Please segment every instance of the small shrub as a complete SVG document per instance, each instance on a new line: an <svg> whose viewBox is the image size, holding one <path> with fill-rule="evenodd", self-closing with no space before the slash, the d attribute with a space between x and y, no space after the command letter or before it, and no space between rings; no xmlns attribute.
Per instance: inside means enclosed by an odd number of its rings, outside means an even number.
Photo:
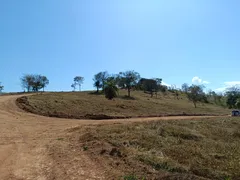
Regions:
<svg viewBox="0 0 240 180"><path fill-rule="evenodd" d="M88 147L87 146L83 146L83 150L86 151L88 150Z"/></svg>

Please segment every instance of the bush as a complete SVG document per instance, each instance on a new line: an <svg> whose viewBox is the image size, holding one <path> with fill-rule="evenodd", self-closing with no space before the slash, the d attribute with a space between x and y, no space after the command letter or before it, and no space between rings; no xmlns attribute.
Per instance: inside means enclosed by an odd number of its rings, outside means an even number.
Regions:
<svg viewBox="0 0 240 180"><path fill-rule="evenodd" d="M112 82L108 82L104 90L105 96L107 99L111 100L116 97L117 97L117 93L118 89L114 83Z"/></svg>

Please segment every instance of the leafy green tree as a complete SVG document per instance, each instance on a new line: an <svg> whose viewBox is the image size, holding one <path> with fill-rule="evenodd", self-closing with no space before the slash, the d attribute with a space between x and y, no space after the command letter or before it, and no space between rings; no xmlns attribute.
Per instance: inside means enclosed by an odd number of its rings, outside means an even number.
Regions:
<svg viewBox="0 0 240 180"><path fill-rule="evenodd" d="M141 88L138 88L144 90L144 92L150 92L152 98L154 93L154 91L157 97L157 93L160 89L161 84L162 80L163 79L158 78L154 79L151 79L141 78L138 83L137 86Z"/></svg>
<svg viewBox="0 0 240 180"><path fill-rule="evenodd" d="M98 88L97 89L97 91L98 93L100 88L102 88L104 91L105 85L105 84L109 76L108 72L106 71L102 72L100 72L94 75L93 82L94 80L94 87Z"/></svg>
<svg viewBox="0 0 240 180"><path fill-rule="evenodd" d="M23 75L20 79L21 83L21 85L25 92L25 88L27 91L28 92L32 91L32 89L34 82L34 75L28 74Z"/></svg>
<svg viewBox="0 0 240 180"><path fill-rule="evenodd" d="M99 89L102 88L102 85L100 81L98 80L97 79L94 83L94 87L98 88L97 89L97 93L99 93Z"/></svg>
<svg viewBox="0 0 240 180"><path fill-rule="evenodd" d="M78 85L79 87L79 91L81 91L81 85L82 85L84 81L84 77L78 76L77 75L74 79L74 84Z"/></svg>
<svg viewBox="0 0 240 180"><path fill-rule="evenodd" d="M47 77L45 76L40 76L40 83L41 87L43 90L44 92L44 88L49 84L49 81Z"/></svg>
<svg viewBox="0 0 240 180"><path fill-rule="evenodd" d="M107 81L106 84L106 86L104 90L105 96L107 99L111 100L116 97L117 97L118 88L117 87L115 83L113 82L115 81Z"/></svg>
<svg viewBox="0 0 240 180"><path fill-rule="evenodd" d="M220 93L216 93L215 91L211 91L211 90L207 93L207 97L209 101L212 101L217 105L225 106L226 105L224 99L224 95Z"/></svg>
<svg viewBox="0 0 240 180"><path fill-rule="evenodd" d="M128 97L130 97L131 88L134 86L136 86L140 78L140 74L132 70L133 71L120 72L118 76L119 81L119 85L123 86L121 87L126 87L128 91Z"/></svg>
<svg viewBox="0 0 240 180"><path fill-rule="evenodd" d="M226 94L226 103L228 107L228 108L232 109L230 108L238 108L238 100L240 97L240 89L237 87L231 87L233 88L229 88L226 93L225 96Z"/></svg>
<svg viewBox="0 0 240 180"><path fill-rule="evenodd" d="M44 76L36 74L26 74L24 75L20 78L22 87L25 91L26 88L27 92L33 91L37 92L41 89L43 89L44 92L44 88L49 84L49 81L46 76Z"/></svg>
<svg viewBox="0 0 240 180"><path fill-rule="evenodd" d="M198 107L196 106L197 102L203 102L203 101L205 98L206 97L204 92L203 90L204 86L193 85L191 86L187 89L187 96L189 100L193 102L195 108Z"/></svg>
<svg viewBox="0 0 240 180"><path fill-rule="evenodd" d="M4 89L4 87L1 83L0 81L0 94Z"/></svg>
<svg viewBox="0 0 240 180"><path fill-rule="evenodd" d="M32 90L36 92L37 92L42 88L41 79L41 75L33 75L32 80L33 80L32 85Z"/></svg>
<svg viewBox="0 0 240 180"><path fill-rule="evenodd" d="M236 107L236 108L240 109L240 98L238 98L235 105Z"/></svg>

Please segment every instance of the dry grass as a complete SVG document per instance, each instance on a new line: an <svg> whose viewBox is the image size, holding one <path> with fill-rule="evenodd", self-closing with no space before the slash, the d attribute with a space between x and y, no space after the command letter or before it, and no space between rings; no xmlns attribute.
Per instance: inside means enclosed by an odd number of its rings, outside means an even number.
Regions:
<svg viewBox="0 0 240 180"><path fill-rule="evenodd" d="M151 98L149 94L145 94L142 92L136 91L132 92L133 99L124 98L127 92L121 90L119 98L112 100L108 100L102 95L91 94L90 92L82 92L60 93L51 93L39 94L18 99L18 105L22 108L30 112L42 115L69 118L80 118L102 119L113 118L154 116L171 115L190 115L203 114L210 115L229 114L229 110L222 108L222 107L210 104L199 104L197 108L194 108L193 104L187 100L185 96L181 96L179 101L170 94L166 96L160 95L162 96Z"/></svg>
<svg viewBox="0 0 240 180"><path fill-rule="evenodd" d="M186 120L156 121L139 123L93 125L83 128L75 128L68 131L72 133L72 144L75 144L75 149L80 149L84 148L85 151L91 158L99 160L97 162L102 164L102 166L106 171L107 177L114 179L122 178L123 179L156 179L210 179L229 180L240 179L240 118L219 118L211 118L200 120Z"/></svg>

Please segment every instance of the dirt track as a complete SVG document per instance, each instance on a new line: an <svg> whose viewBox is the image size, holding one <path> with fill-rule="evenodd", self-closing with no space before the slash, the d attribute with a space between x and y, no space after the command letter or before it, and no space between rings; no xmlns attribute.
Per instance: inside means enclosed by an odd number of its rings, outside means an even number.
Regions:
<svg viewBox="0 0 240 180"><path fill-rule="evenodd" d="M0 179L3 180L13 179L19 180L32 179L37 180L60 179L104 179L104 171L101 167L101 165L95 163L81 151L77 152L78 157L74 156L74 155L66 157L67 161L62 161L57 158L52 158L58 156L58 154L50 157L48 149L50 144L58 138L61 137L65 137L67 131L65 130L73 127L99 123L123 123L147 120L154 120L159 119L163 120L176 119L192 119L193 117L181 117L147 118L143 118L124 120L109 120L105 121L83 120L75 120L52 118L44 117L24 112L15 105L15 100L20 95L16 95L12 96L0 96ZM193 118L203 118L201 117L195 117Z"/></svg>

